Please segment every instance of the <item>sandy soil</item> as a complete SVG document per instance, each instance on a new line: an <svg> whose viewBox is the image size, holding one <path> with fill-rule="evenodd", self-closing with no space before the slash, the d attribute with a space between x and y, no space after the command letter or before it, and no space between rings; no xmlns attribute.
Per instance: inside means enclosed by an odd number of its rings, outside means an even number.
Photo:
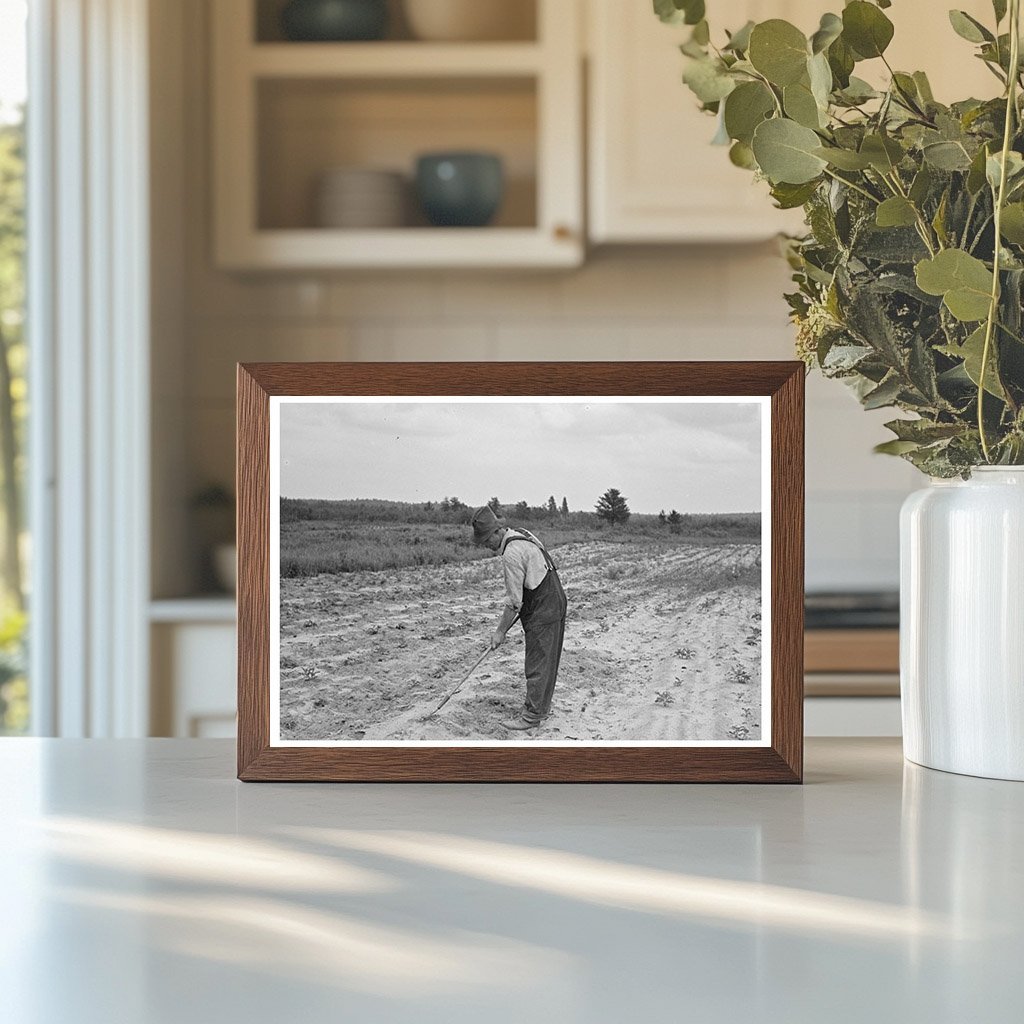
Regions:
<svg viewBox="0 0 1024 1024"><path fill-rule="evenodd" d="M519 714L525 694L522 632L518 624L441 711L426 719L485 649L503 598L499 562L495 559L441 566L281 580L281 738L301 740L489 740L755 740L760 738L761 679L760 589L753 568L760 564L758 545L660 548L609 543L571 544L552 550L569 600L564 649L550 717L539 730L515 734L500 725Z"/></svg>

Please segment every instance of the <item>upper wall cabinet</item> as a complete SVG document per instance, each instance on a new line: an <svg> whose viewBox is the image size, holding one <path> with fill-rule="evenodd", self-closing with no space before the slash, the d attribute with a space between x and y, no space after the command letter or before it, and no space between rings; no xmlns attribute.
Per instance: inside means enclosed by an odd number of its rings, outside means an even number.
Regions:
<svg viewBox="0 0 1024 1024"><path fill-rule="evenodd" d="M662 25L648 0L585 0L589 5L589 232L593 242L703 242L766 239L779 232L799 230L802 221L799 212L774 210L766 185L754 183L750 173L730 164L727 148L710 145L716 130L715 120L697 110L696 101L680 79L685 62L678 49L689 33L688 27ZM734 0L718 3L708 0L708 17L715 34L742 26L748 20L782 17L816 27L822 0Z"/></svg>
<svg viewBox="0 0 1024 1024"><path fill-rule="evenodd" d="M354 26L380 38L330 42L316 19L316 0L219 0L211 5L213 52L214 245L217 264L228 269L268 268L573 266L583 261L581 45L577 4L559 0L516 0L494 5L497 21L482 15L476 2L430 4L428 0L390 1L387 28Z"/></svg>
<svg viewBox="0 0 1024 1024"><path fill-rule="evenodd" d="M717 127L713 119L700 113L690 92L680 81L684 62L677 46L689 35L687 27L662 25L653 13L650 0L586 0L589 32L589 232L593 242L691 242L765 239L781 231L798 232L803 228L800 211L776 211L763 184L754 183L751 174L731 165L725 148L709 145ZM895 24L896 35L887 56L896 68L927 71L937 98L944 101L996 94L999 85L973 56L972 46L955 35L946 16L949 5L965 9L987 24L992 22L991 0L939 5L930 0L899 0L885 11ZM810 35L817 27L823 11L840 11L845 3L822 0L708 0L707 7L713 38L721 38L724 28L737 29L750 19L786 18ZM859 64L858 75L878 83L888 76L880 60Z"/></svg>

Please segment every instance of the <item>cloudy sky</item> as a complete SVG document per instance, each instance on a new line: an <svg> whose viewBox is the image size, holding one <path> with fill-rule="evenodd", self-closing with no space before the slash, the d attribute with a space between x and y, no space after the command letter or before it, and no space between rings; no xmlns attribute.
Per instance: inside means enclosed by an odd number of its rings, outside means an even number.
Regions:
<svg viewBox="0 0 1024 1024"><path fill-rule="evenodd" d="M503 504L526 499L532 506L565 496L572 510L591 510L600 493L617 486L636 513L651 513L676 508L681 512L760 511L760 405L736 402L717 404L678 402L638 403L506 402L307 402L280 402L280 494L285 497L336 499L373 498L421 502L455 495L468 505L479 505L496 495Z"/></svg>

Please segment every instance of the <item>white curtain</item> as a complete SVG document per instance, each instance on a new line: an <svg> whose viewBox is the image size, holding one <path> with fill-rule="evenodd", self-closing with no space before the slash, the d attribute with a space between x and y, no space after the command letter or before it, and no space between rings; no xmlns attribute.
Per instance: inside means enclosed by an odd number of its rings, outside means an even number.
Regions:
<svg viewBox="0 0 1024 1024"><path fill-rule="evenodd" d="M43 736L145 736L148 722L148 641L149 252L147 0L31 0L30 7L28 147L29 219L30 466L32 562L30 683L33 697L33 731Z"/></svg>

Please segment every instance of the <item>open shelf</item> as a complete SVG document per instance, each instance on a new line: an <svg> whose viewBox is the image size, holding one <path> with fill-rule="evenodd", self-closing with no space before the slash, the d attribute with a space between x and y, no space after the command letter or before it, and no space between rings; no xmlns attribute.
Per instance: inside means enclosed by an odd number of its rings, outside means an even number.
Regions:
<svg viewBox="0 0 1024 1024"><path fill-rule="evenodd" d="M405 226L381 231L430 228L413 194L416 159L425 152L473 150L499 154L505 173L505 196L491 227L470 229L471 234L501 228L537 228L537 113L535 79L436 80L432 79L358 80L271 80L258 83L257 113L258 163L258 228L262 230L324 229L315 216L315 198L321 175L335 167L361 167L397 172L405 176L408 195Z"/></svg>
<svg viewBox="0 0 1024 1024"><path fill-rule="evenodd" d="M354 43L267 44L249 48L246 60L253 75L259 78L283 77L304 78L327 77L363 77L396 78L442 74L446 77L467 75L480 77L539 74L544 52L534 43L453 43L383 42L374 44Z"/></svg>
<svg viewBox="0 0 1024 1024"><path fill-rule="evenodd" d="M582 80L577 6L562 0L530 0L536 24L528 41L433 43L412 41L401 24L396 38L378 42L304 43L279 41L279 0L220 0L212 7L214 108L212 121L215 195L214 245L217 264L230 269L389 267L569 267L583 260L582 174ZM505 186L502 204L489 226L467 229L430 227L413 197L416 160L422 154L454 151L493 153L502 158ZM402 174L411 200L402 217L387 208L379 222L402 225L356 230L321 226L316 197L325 174L340 169L368 169Z"/></svg>

